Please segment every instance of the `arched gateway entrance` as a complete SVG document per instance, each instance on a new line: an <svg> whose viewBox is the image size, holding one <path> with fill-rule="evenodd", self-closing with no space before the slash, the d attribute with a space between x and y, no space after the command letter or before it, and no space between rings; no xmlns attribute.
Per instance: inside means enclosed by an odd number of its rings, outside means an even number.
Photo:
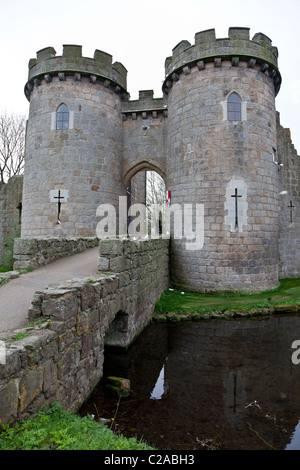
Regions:
<svg viewBox="0 0 300 470"><path fill-rule="evenodd" d="M127 185L127 220L128 234L133 237L144 238L151 236L162 235L162 214L166 206L166 188L164 180L158 172L144 168L135 173L130 179Z"/></svg>

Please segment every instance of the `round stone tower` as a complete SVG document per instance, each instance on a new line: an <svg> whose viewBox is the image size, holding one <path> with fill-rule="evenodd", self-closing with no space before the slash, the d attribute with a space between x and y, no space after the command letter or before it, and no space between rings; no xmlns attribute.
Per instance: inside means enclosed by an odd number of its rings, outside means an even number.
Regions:
<svg viewBox="0 0 300 470"><path fill-rule="evenodd" d="M30 107L27 131L22 216L22 237L52 237L59 236L78 237L95 236L97 205L106 202L118 207L119 195L126 195L126 189L121 180L121 156L122 130L121 101L128 99L126 84L127 71L121 63L112 63L112 55L96 50L93 58L83 58L81 46L65 45L62 56L56 56L55 50L49 47L37 52L37 59L30 59L28 81L25 87L25 94L30 103Z"/></svg>
<svg viewBox="0 0 300 470"><path fill-rule="evenodd" d="M185 239L171 238L171 278L174 284L182 289L198 291L257 291L275 287L278 283L278 169L276 163L276 122L275 97L280 88L281 80L277 65L278 52L268 37L260 33L249 39L249 28L229 28L229 38L216 39L214 29L195 34L195 45L183 40L174 48L172 57L166 59L166 76L163 86L168 105L167 171L167 186L171 193L171 205L180 204L183 210L185 204L193 204L194 216L196 205L204 207L204 244L199 250L186 246Z"/></svg>

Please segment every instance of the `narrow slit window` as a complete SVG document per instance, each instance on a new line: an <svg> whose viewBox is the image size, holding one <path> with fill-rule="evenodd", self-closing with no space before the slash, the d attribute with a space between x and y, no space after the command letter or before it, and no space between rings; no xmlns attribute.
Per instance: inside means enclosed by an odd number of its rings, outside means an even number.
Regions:
<svg viewBox="0 0 300 470"><path fill-rule="evenodd" d="M233 93L229 96L227 104L228 116L228 120L231 121L241 121L241 100L238 94L237 93Z"/></svg>
<svg viewBox="0 0 300 470"><path fill-rule="evenodd" d="M65 130L69 129L69 112L68 108L65 104L61 104L58 108L57 110L56 123L56 129L59 130Z"/></svg>

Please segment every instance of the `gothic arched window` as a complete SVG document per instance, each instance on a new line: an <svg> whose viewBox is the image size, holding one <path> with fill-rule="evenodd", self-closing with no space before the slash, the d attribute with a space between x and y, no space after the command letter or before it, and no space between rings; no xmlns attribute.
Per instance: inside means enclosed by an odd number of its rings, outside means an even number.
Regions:
<svg viewBox="0 0 300 470"><path fill-rule="evenodd" d="M228 120L231 121L240 121L242 120L241 111L241 99L237 93L233 92L228 98L227 103L227 112Z"/></svg>
<svg viewBox="0 0 300 470"><path fill-rule="evenodd" d="M56 117L56 129L61 130L65 130L69 129L69 112L68 108L65 104L61 104L58 108L57 110Z"/></svg>

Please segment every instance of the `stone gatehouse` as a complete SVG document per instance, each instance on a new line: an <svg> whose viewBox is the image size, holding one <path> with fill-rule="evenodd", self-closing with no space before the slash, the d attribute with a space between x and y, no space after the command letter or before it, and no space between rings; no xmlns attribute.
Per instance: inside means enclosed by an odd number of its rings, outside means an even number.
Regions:
<svg viewBox="0 0 300 470"><path fill-rule="evenodd" d="M281 126L274 102L282 81L278 66L278 51L267 36L259 32L250 39L249 28L229 28L228 38L218 39L213 29L196 33L194 45L184 40L177 45L165 62L165 73L161 98L154 98L152 90L140 91L139 100L130 100L126 82L127 70L120 62L113 62L110 54L96 50L93 58L82 57L82 46L64 45L61 57L51 46L38 51L36 58L30 60L28 80L25 86L25 94L30 103L26 142L26 152L22 212L22 238L59 237L94 237L97 223L96 211L99 204L111 204L118 208L119 196L124 196L131 179L141 171L154 170L162 176L170 195L170 209L187 204L204 206L204 244L199 250L186 250L185 238L176 239L171 231L170 256L170 278L175 286L200 292L222 290L261 290L277 286L279 277L300 276L299 158L287 130Z"/></svg>

